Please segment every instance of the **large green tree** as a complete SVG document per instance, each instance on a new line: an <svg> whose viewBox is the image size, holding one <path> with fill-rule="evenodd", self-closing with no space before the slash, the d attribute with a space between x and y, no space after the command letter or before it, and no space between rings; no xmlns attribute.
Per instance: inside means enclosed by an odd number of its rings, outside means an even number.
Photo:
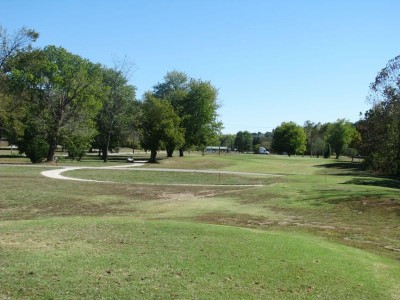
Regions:
<svg viewBox="0 0 400 300"><path fill-rule="evenodd" d="M115 67L114 69L106 68L102 69L103 90L102 97L102 107L96 117L96 125L98 133L95 140L95 146L101 149L103 162L107 162L108 158L108 153L110 149L120 146L125 143L129 136L131 136L133 130L135 119L135 108L136 104L135 97L135 88L127 83L128 81L122 67L119 68Z"/></svg>
<svg viewBox="0 0 400 300"><path fill-rule="evenodd" d="M252 144L253 138L252 134L248 131L240 131L238 132L237 133L234 142L235 148L236 148L238 152L242 153L246 152L250 152L253 150L253 146Z"/></svg>
<svg viewBox="0 0 400 300"><path fill-rule="evenodd" d="M193 146L205 147L210 140L214 140L219 132L222 124L217 121L217 110L219 106L217 102L217 90L209 81L191 80L189 84L189 91L187 99L182 105L184 113L182 117L182 123L185 130L185 144L180 150L180 155L183 156L183 150L187 149Z"/></svg>
<svg viewBox="0 0 400 300"><path fill-rule="evenodd" d="M20 94L24 94L26 113L24 117L24 124L37 124L48 146L47 157L47 161L53 161L57 145L74 140L74 147L78 147L77 143L81 140L92 139L95 131L86 128L94 128L93 119L101 107L100 96L100 67L91 62L69 52L64 49L53 46L49 46L31 55L36 55L37 59L27 64L26 54L17 56L9 73L10 82L18 88ZM26 140L27 134L19 138L19 143L24 145L24 151L28 149L30 143ZM85 128L83 133L79 128ZM30 129L25 127L25 132ZM73 136L78 137L73 140Z"/></svg>
<svg viewBox="0 0 400 300"><path fill-rule="evenodd" d="M343 119L340 119L335 122L331 124L328 129L327 136L327 142L332 149L336 155L336 159L338 159L342 153L345 148L348 147L357 134L357 132L353 124L348 121Z"/></svg>
<svg viewBox="0 0 400 300"><path fill-rule="evenodd" d="M11 88L8 84L8 77L7 75L12 67L10 61L18 54L29 52L33 50L32 45L40 35L36 31L24 27L20 29L13 34L8 34L7 30L0 26L0 139L5 135L12 140L18 132L21 132L23 126L20 122L21 116L24 112L21 103L22 99L22 95Z"/></svg>
<svg viewBox="0 0 400 300"><path fill-rule="evenodd" d="M146 93L141 108L140 128L141 132L141 144L143 148L151 152L149 161L153 163L156 162L157 151L171 143L179 146L179 145L183 143L184 134L183 129L179 125L181 121L179 117L174 110L170 102L162 100L156 97L151 93Z"/></svg>
<svg viewBox="0 0 400 300"><path fill-rule="evenodd" d="M306 135L302 127L293 122L283 122L281 125L274 129L272 143L271 147L275 152L280 153L286 152L290 156L294 154L303 154L306 149Z"/></svg>
<svg viewBox="0 0 400 300"><path fill-rule="evenodd" d="M372 108L365 113L364 118L357 123L357 128L361 134L361 138L358 144L360 153L366 156L365 162L368 166L377 171L392 175L400 175L400 56L398 56L388 62L386 66L380 71L371 85L369 98L372 104Z"/></svg>
<svg viewBox="0 0 400 300"><path fill-rule="evenodd" d="M218 90L208 81L196 80L188 77L184 72L173 71L167 73L164 78L164 82L158 84L154 86L154 95L160 99L169 101L181 120L179 127L183 128L184 134L184 142L179 149L181 157L185 149L189 149L194 146L203 147L211 140L215 140L221 128L222 124L217 121L217 111L219 107L217 100ZM172 156L173 149L168 149Z"/></svg>

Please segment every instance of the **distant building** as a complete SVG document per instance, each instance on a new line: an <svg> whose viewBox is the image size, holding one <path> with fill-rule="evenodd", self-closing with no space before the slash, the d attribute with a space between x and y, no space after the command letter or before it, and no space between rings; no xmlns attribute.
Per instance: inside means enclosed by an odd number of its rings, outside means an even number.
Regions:
<svg viewBox="0 0 400 300"><path fill-rule="evenodd" d="M228 147L224 146L207 146L206 148L206 152L210 153L217 152L229 152Z"/></svg>

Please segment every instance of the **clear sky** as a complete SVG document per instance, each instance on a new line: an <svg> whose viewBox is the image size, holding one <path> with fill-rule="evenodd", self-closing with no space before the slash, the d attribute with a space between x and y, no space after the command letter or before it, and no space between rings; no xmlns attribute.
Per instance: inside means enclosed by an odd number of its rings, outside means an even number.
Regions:
<svg viewBox="0 0 400 300"><path fill-rule="evenodd" d="M293 121L301 125L307 120L315 122L331 122L341 118L357 122L360 112L364 112L371 106L366 101L369 85L388 60L400 54L400 1L396 0L334 0L171 0L108 0L3 0L0 6L0 24L11 33L24 26L34 29L41 34L36 46L54 45L60 46L91 61L112 67L114 61L127 57L134 65L130 83L137 87L138 98L157 83L162 81L166 73L173 70L183 71L193 78L207 80L219 89L220 119L224 125L223 133L235 133L239 131L262 132L270 131L283 122Z"/></svg>

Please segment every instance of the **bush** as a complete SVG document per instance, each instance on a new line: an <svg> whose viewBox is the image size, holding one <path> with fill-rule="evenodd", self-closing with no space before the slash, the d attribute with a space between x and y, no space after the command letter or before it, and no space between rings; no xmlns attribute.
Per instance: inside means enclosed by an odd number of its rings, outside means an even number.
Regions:
<svg viewBox="0 0 400 300"><path fill-rule="evenodd" d="M20 146L20 151L25 153L32 163L39 163L43 161L46 157L49 149L49 145L45 139L43 137L39 136L35 136L33 137L29 136L25 136L24 140Z"/></svg>

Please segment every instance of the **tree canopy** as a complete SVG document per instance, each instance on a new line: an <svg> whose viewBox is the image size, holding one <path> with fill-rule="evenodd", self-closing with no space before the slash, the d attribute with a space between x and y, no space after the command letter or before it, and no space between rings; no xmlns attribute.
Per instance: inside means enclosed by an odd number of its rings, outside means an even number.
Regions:
<svg viewBox="0 0 400 300"><path fill-rule="evenodd" d="M360 152L366 156L365 162L368 167L380 172L392 175L400 175L400 55L389 61L385 67L380 71L371 85L369 98L373 107L365 113L364 118L357 123L357 128L361 136L361 140L359 144Z"/></svg>
<svg viewBox="0 0 400 300"><path fill-rule="evenodd" d="M21 116L23 113L23 108L21 105L21 98L11 93L11 89L15 91L15 87L11 88L8 84L9 82L7 74L11 68L10 60L18 54L30 52L33 50L32 44L36 41L39 36L39 34L33 30L23 27L12 35L8 34L6 29L0 26L0 140L6 134L9 139L14 139L18 132L22 130ZM25 63L29 63L28 59Z"/></svg>
<svg viewBox="0 0 400 300"><path fill-rule="evenodd" d="M343 119L340 119L333 123L328 127L327 138L327 142L335 153L336 155L337 160L343 152L344 149L349 146L352 141L356 138L357 132L355 128L352 123Z"/></svg>
<svg viewBox="0 0 400 300"><path fill-rule="evenodd" d="M29 147L36 143L36 139L40 139L42 144L47 144L48 148L47 155L47 161L53 161L56 148L58 144L69 144L74 143L74 147L83 148L76 143L80 141L91 141L95 132L93 119L102 105L99 100L100 67L91 62L69 52L64 49L53 46L47 46L42 50L38 50L32 53L23 53L15 57L10 71L8 75L8 84L13 87L13 91L24 101L25 113L22 117L25 129L17 141L21 150L29 155ZM35 157L34 161L41 161L40 157ZM40 131L40 135L31 133ZM30 59L33 54L35 59ZM30 63L26 64L27 58Z"/></svg>
<svg viewBox="0 0 400 300"><path fill-rule="evenodd" d="M284 122L274 130L273 133L272 146L271 144L272 149L278 153L286 152L290 156L294 154L303 154L306 149L306 136L304 131L302 127L298 125L293 122Z"/></svg>
<svg viewBox="0 0 400 300"><path fill-rule="evenodd" d="M157 151L163 147L165 147L169 144L179 145L183 143L183 139L184 135L183 128L179 126L181 120L174 110L170 102L162 100L156 97L151 93L146 93L144 100L141 106L141 121L140 125L141 135L141 143L143 147L151 152L150 162L156 162Z"/></svg>
<svg viewBox="0 0 400 300"><path fill-rule="evenodd" d="M180 118L180 122L178 126L182 128L184 133L184 139L179 149L181 157L184 150L194 146L205 146L211 140L215 139L221 128L222 124L217 121L217 110L219 107L217 100L218 93L216 88L208 81L197 80L189 77L183 72L173 71L166 74L163 82L154 86L153 93L154 96L170 103ZM171 155L174 149L168 149Z"/></svg>
<svg viewBox="0 0 400 300"><path fill-rule="evenodd" d="M135 114L137 105L135 98L135 87L129 84L121 66L113 69L102 67L102 106L96 117L96 125L97 131L94 146L101 149L103 162L107 162L108 158L108 153L111 149L119 146L125 142L131 134L134 129L136 120Z"/></svg>
<svg viewBox="0 0 400 300"><path fill-rule="evenodd" d="M253 138L250 132L248 131L239 131L236 135L234 142L235 147L237 150L237 151L241 153L248 152L252 151L252 144Z"/></svg>

